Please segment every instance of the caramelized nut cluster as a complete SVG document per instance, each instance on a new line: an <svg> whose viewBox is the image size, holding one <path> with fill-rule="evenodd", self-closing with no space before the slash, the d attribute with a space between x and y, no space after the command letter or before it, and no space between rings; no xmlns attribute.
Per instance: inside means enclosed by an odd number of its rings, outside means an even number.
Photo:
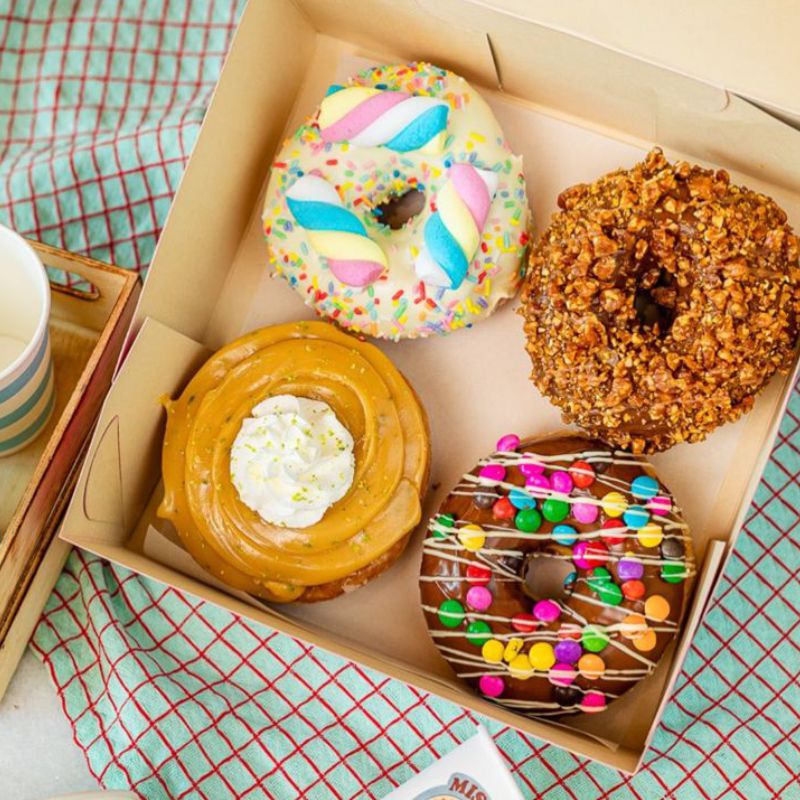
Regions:
<svg viewBox="0 0 800 800"><path fill-rule="evenodd" d="M729 174L681 162L670 165L659 148L652 150L643 163L567 189L558 199L560 209L533 249L521 297L528 349L533 364L532 379L539 389L562 409L565 421L574 422L613 445L638 453L664 450L677 443L701 441L718 425L736 419L752 407L754 398L776 371L785 371L790 365L800 322L800 267L797 240L782 209L769 197L730 183Z"/></svg>

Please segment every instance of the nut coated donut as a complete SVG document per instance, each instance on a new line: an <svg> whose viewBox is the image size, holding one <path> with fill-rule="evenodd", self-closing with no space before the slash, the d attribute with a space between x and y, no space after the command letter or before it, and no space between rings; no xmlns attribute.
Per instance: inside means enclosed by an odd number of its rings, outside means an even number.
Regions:
<svg viewBox="0 0 800 800"><path fill-rule="evenodd" d="M637 452L656 452L681 442L700 441L719 425L736 419L751 408L755 397L774 373L789 368L797 340L800 281L797 240L784 213L771 198L732 184L727 173L679 162L671 165L657 148L640 164L570 188L559 196L560 210L535 245L522 292L522 306L534 384L563 411L564 418L613 445Z"/></svg>
<svg viewBox="0 0 800 800"><path fill-rule="evenodd" d="M546 716L599 711L651 673L680 626L695 572L691 538L677 506L648 463L638 456L614 451L595 440L568 434L521 443L515 434L500 438L495 453L478 464L451 492L431 521L424 545L420 579L421 604L434 642L458 675L486 697L526 716Z"/></svg>
<svg viewBox="0 0 800 800"><path fill-rule="evenodd" d="M273 163L263 211L263 223L273 266L316 312L355 332L390 339L421 337L471 326L518 292L527 240L528 207L520 157L513 155L489 106L462 77L424 62L371 68L351 78L346 85L332 85L316 111L285 144Z"/></svg>
<svg viewBox="0 0 800 800"><path fill-rule="evenodd" d="M166 403L168 417L162 460L165 496L158 514L173 523L185 548L201 566L233 588L276 602L325 600L360 586L395 562L421 517L421 497L426 491L430 454L426 415L413 391L385 354L323 322L302 322L263 328L233 342L214 354L194 376L178 399Z"/></svg>

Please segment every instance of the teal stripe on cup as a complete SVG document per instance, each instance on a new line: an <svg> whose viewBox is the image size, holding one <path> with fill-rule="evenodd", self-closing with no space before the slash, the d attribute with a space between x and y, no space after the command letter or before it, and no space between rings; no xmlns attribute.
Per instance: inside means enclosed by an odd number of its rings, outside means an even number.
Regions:
<svg viewBox="0 0 800 800"><path fill-rule="evenodd" d="M45 336L39 349L34 359L18 377L5 388L0 389L0 405L13 397L21 391L29 382L36 373L40 366L48 351L49 337Z"/></svg>
<svg viewBox="0 0 800 800"><path fill-rule="evenodd" d="M0 454L9 453L14 450L21 448L30 441L35 438L48 421L53 411L55 403L55 393L51 392L49 400L44 408L34 422L22 431L14 436L4 441L0 437Z"/></svg>
<svg viewBox="0 0 800 800"><path fill-rule="evenodd" d="M52 363L50 364L45 374L37 387L28 399L21 404L18 408L4 416L0 417L0 437L2 439L3 429L6 428L22 419L33 410L48 388L52 379L53 373Z"/></svg>
<svg viewBox="0 0 800 800"><path fill-rule="evenodd" d="M31 246L16 233L0 224L0 457L8 456L27 446L43 431L55 408L55 384L49 339L50 287L45 267Z"/></svg>

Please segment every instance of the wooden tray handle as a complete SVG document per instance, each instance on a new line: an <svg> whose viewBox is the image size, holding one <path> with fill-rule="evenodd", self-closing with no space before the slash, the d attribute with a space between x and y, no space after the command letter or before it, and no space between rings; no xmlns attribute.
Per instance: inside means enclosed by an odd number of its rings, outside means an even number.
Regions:
<svg viewBox="0 0 800 800"><path fill-rule="evenodd" d="M69 253L39 242L27 240L46 266L55 268L82 278L94 287L94 291L88 293L51 282L51 287L57 292L89 302L111 301L120 294L122 287L135 278L132 274L79 254Z"/></svg>
<svg viewBox="0 0 800 800"><path fill-rule="evenodd" d="M49 281L51 290L83 301L94 302L101 299L101 292L93 283L89 282L89 290L86 290L72 286L61 284L54 281L51 277ZM56 267L52 265L47 265L58 270L66 275L77 275L77 273Z"/></svg>

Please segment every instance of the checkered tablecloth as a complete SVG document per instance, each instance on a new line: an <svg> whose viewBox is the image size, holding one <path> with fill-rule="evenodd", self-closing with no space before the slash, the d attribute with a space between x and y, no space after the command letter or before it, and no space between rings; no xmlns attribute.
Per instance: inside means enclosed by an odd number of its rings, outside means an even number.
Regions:
<svg viewBox="0 0 800 800"><path fill-rule="evenodd" d="M76 551L72 556L36 631L33 645L49 668L78 743L93 773L108 788L133 788L145 798L378 798L468 736L476 719L458 707ZM210 95L241 4L235 0L0 0L0 219L28 235L139 270L147 264ZM493 723L487 723L526 796L554 798L800 798L800 528L800 448L800 395L795 392L776 447L730 565L694 643L643 770L631 779Z"/></svg>

